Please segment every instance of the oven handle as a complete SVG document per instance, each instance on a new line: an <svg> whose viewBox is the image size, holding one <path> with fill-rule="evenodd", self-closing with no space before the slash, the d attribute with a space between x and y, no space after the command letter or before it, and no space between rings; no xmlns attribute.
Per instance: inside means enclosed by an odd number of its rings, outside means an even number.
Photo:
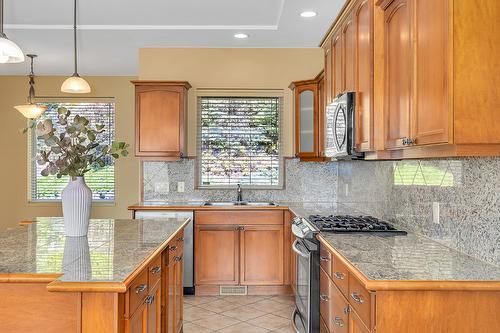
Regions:
<svg viewBox="0 0 500 333"><path fill-rule="evenodd" d="M298 254L299 255L305 258L309 258L309 254L301 251L298 246L298 239L297 239L293 242L292 246L292 250Z"/></svg>
<svg viewBox="0 0 500 333"><path fill-rule="evenodd" d="M296 317L299 313L297 308L296 307L292 315L292 324L293 328L296 333L302 333L297 327L295 323L295 319Z"/></svg>

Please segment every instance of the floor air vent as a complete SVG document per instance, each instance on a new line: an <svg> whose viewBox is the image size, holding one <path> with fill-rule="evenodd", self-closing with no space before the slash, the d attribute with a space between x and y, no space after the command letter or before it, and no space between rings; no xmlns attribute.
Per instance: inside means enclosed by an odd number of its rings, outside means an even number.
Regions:
<svg viewBox="0 0 500 333"><path fill-rule="evenodd" d="M247 295L247 286L220 286L220 295L223 296L243 296Z"/></svg>

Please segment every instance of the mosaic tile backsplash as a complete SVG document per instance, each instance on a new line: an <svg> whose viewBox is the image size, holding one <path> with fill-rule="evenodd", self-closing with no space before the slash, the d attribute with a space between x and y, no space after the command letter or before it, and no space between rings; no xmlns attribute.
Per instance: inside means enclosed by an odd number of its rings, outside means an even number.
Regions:
<svg viewBox="0 0 500 333"><path fill-rule="evenodd" d="M322 163L307 163L292 159L285 160L285 188L281 190L243 190L244 200L261 201L322 202L341 203L345 206L351 205L358 211L389 220L405 229L421 234L462 252L496 265L500 267L500 158L461 158L449 159L391 161L349 161ZM209 200L219 201L236 200L236 190L204 190L195 189L194 177L195 171L195 159L186 159L179 162L144 162L143 168L144 190L144 200L186 201ZM185 181L185 192L179 194L176 190L177 181ZM433 213L439 205L439 221L433 218Z"/></svg>

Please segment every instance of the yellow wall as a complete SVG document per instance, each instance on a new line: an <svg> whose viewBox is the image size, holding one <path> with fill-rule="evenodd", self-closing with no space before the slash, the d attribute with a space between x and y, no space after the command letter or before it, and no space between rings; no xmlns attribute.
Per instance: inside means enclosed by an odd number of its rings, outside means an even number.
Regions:
<svg viewBox="0 0 500 333"><path fill-rule="evenodd" d="M19 131L27 125L25 118L12 106L25 103L28 87L26 76L0 76L0 110L1 114L0 149L2 162L0 166L0 206L1 210L0 229L16 226L20 220L37 216L61 216L61 205L54 203L28 203L27 196L27 166L27 136ZM88 80L93 90L89 97L114 97L116 104L116 139L123 140L131 144L130 152L133 152L134 128L134 92L133 85L129 82L134 78L128 77L90 77ZM138 201L140 196L139 181L139 161L132 156L118 160L116 166L116 201L114 205L104 205L94 204L92 214L96 218L123 217L131 217L126 208L130 204ZM38 96L59 96L66 95L59 92L63 77L37 77L36 82L36 92Z"/></svg>
<svg viewBox="0 0 500 333"><path fill-rule="evenodd" d="M141 49L139 55L139 79L144 80L188 80L193 87L189 92L188 133L188 156L196 156L196 103L197 89L209 88L222 89L281 89L284 94L283 132L284 156L294 156L293 142L294 134L293 105L292 94L288 87L292 81L314 78L323 68L323 53L321 48L302 48L298 49L288 48L233 48L229 49L207 48L166 48L162 49Z"/></svg>

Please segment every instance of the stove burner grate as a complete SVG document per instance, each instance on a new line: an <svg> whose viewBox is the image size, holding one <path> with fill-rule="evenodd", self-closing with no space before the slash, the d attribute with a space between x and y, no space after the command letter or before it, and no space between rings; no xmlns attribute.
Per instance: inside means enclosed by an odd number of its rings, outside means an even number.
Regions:
<svg viewBox="0 0 500 333"><path fill-rule="evenodd" d="M311 215L308 220L315 225L320 230L324 232L334 232L338 233L357 232L375 232L407 235L405 231L399 230L389 223L385 221L383 221L371 216L357 216L340 215L336 216L332 215L327 216L315 215Z"/></svg>

